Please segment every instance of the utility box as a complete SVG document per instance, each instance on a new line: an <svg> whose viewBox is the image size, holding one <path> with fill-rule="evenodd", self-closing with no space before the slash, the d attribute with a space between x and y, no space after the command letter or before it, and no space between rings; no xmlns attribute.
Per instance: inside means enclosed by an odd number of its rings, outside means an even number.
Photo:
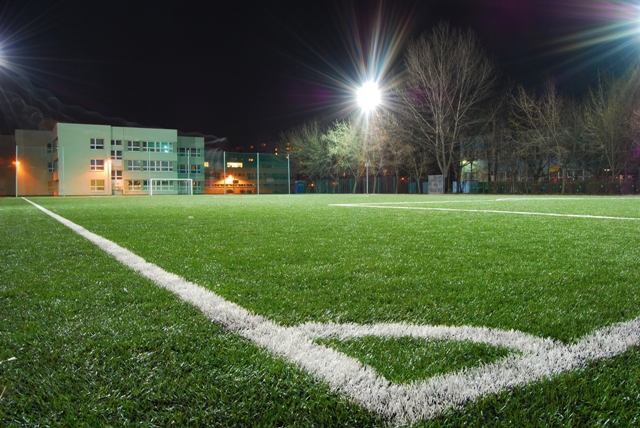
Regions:
<svg viewBox="0 0 640 428"><path fill-rule="evenodd" d="M305 181L295 181L294 184L294 193L297 194L304 194L305 192Z"/></svg>

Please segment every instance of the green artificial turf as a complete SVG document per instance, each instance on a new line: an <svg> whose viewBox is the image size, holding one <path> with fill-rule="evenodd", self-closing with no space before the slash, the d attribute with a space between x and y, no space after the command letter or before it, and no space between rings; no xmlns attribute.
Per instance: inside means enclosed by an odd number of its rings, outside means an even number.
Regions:
<svg viewBox="0 0 640 428"><path fill-rule="evenodd" d="M383 422L280 359L212 323L196 309L179 301L175 296L129 270L76 234L23 201L3 200L0 209L0 362L0 426L126 426L137 425L153 427L178 426L377 426Z"/></svg>
<svg viewBox="0 0 640 428"><path fill-rule="evenodd" d="M571 343L599 327L634 318L640 314L640 269L636 269L640 254L640 221L628 221L480 213L334 207L333 203L381 203L413 202L404 206L455 207L583 214L595 212L612 216L639 216L640 198L517 198L497 202L495 197L373 196L296 196L99 198L40 199L43 205L163 267L212 290L226 298L282 324L291 325L312 321L369 323L394 322L441 325L472 325L518 330Z"/></svg>
<svg viewBox="0 0 640 428"><path fill-rule="evenodd" d="M501 348L464 341L427 340L409 337L393 338L367 336L348 340L324 339L318 341L355 358L372 367L387 379L396 383L407 383L412 381L493 362L510 354L508 349Z"/></svg>
<svg viewBox="0 0 640 428"><path fill-rule="evenodd" d="M486 197L293 195L230 197L32 198L35 202L240 305L286 326L307 322L403 322L420 324L471 325L513 329L570 343L598 328L640 315L639 221L534 216L479 212L334 207L334 203L363 203L426 207L640 217L640 198L506 198ZM169 293L144 280L27 203L6 198L0 204L0 421L7 426L209 425L230 426L373 426L385 423L279 359L215 325ZM586 368L484 398L420 426L637 426L640 397L640 352L637 346L620 356L589 364ZM375 339L393 343L375 357L376 370L402 383L501 357L486 350L456 351L455 346L423 347L400 340ZM429 365L429 359L445 365L395 374L394 364ZM354 354L367 364L367 346L353 340ZM464 358L441 358L439 352Z"/></svg>

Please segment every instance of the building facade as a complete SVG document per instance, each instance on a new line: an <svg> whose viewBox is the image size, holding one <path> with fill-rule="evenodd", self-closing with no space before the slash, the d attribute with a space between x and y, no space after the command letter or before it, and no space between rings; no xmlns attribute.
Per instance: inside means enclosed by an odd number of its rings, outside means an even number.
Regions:
<svg viewBox="0 0 640 428"><path fill-rule="evenodd" d="M148 194L153 181L153 193L176 194L188 192L188 183L184 179L191 179L193 184L193 194L204 193L204 138L178 136L177 130L144 128L118 127L99 125L57 123L52 131L34 131L16 130L15 140L18 163L16 172L18 195L54 195L61 196L84 195L125 195Z"/></svg>

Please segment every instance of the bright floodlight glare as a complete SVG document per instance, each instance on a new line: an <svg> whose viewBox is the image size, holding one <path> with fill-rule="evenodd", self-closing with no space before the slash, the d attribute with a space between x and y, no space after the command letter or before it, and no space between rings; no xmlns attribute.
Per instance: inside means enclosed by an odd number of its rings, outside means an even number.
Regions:
<svg viewBox="0 0 640 428"><path fill-rule="evenodd" d="M380 102L380 92L376 83L374 82L367 82L359 89L357 95L358 103L362 109L366 111L370 111L374 109Z"/></svg>

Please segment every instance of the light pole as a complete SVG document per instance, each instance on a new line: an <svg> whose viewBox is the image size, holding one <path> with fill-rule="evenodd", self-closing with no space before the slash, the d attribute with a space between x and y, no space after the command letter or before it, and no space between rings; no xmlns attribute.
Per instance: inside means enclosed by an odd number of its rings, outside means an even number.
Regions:
<svg viewBox="0 0 640 428"><path fill-rule="evenodd" d="M357 93L357 97L358 103L364 112L365 113L367 122L365 140L365 154L366 194L369 194L369 170L369 162L367 142L369 131L369 113L371 113L380 102L380 91L376 82L369 81L360 88Z"/></svg>
<svg viewBox="0 0 640 428"><path fill-rule="evenodd" d="M18 156L18 146L16 143L15 163L14 161L15 167L15 196L17 199L18 195L18 171L20 163Z"/></svg>
<svg viewBox="0 0 640 428"><path fill-rule="evenodd" d="M18 177L19 173L18 172L20 163L21 162L16 159L15 163L14 161L16 171L15 172L15 196L17 199L18 195Z"/></svg>
<svg viewBox="0 0 640 428"><path fill-rule="evenodd" d="M112 183L111 170L112 172L111 165L111 159L107 159L107 195L111 197L112 191Z"/></svg>

